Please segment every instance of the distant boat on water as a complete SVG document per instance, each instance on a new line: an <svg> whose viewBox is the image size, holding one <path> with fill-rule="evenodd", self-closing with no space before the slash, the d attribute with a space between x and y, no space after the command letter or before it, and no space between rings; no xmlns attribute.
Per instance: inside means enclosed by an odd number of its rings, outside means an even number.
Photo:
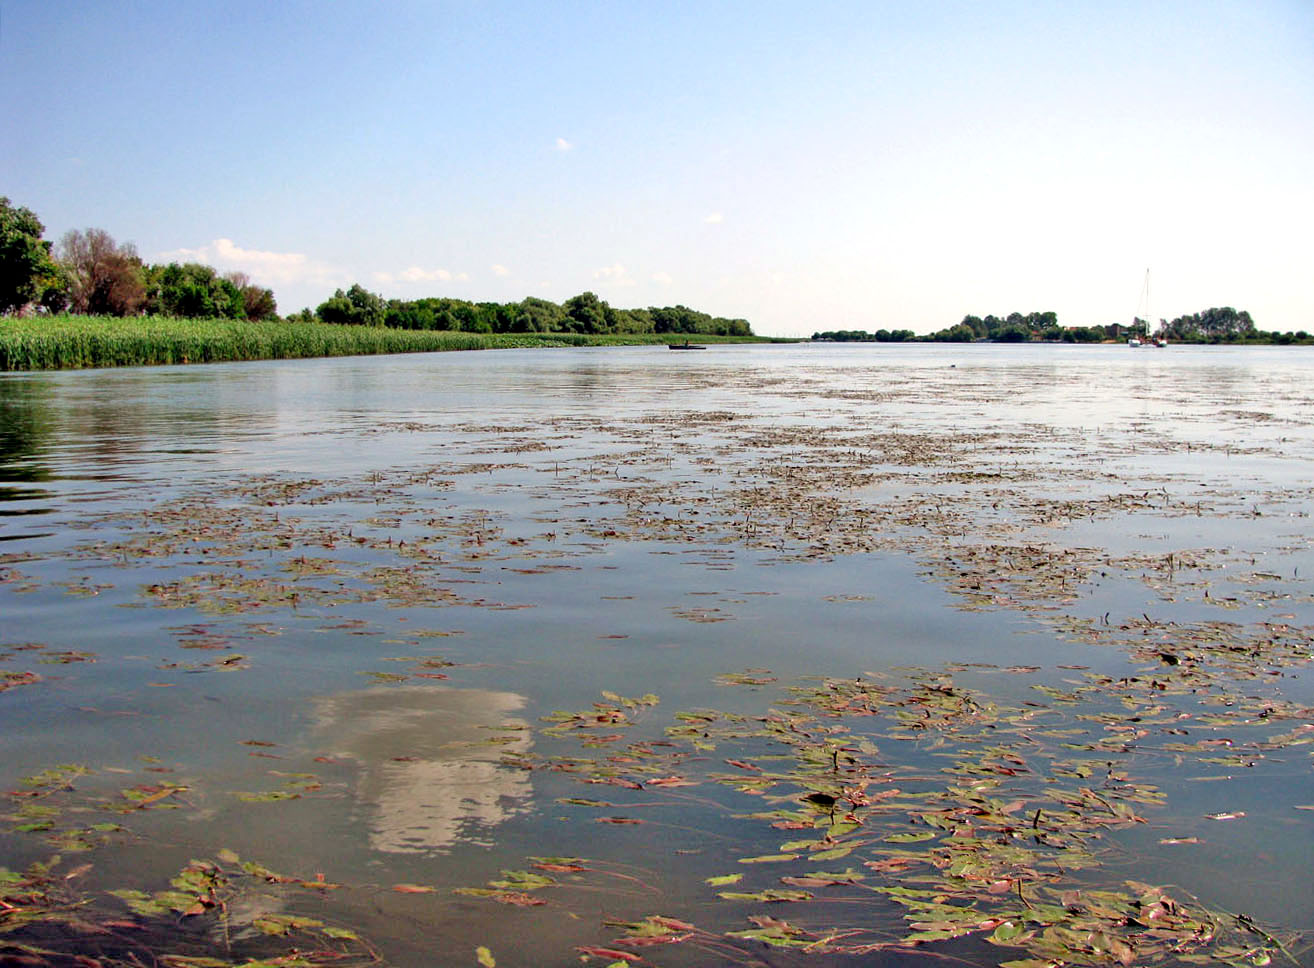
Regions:
<svg viewBox="0 0 1314 968"><path fill-rule="evenodd" d="M692 344L687 340L682 344L668 344L668 348L672 350L705 350L707 346L696 344Z"/></svg>
<svg viewBox="0 0 1314 968"><path fill-rule="evenodd" d="M1127 340L1127 345L1132 348L1150 345L1162 349L1168 345L1166 338L1161 335L1150 337L1149 330L1151 320L1150 313L1150 271L1147 267L1136 319L1143 319L1145 327L1145 340L1143 341L1134 334ZM1138 314L1144 313L1143 317Z"/></svg>

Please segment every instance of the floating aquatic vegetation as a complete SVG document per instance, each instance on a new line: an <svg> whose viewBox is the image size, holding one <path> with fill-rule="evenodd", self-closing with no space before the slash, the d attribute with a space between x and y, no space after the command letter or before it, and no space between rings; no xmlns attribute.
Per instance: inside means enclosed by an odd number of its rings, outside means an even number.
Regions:
<svg viewBox="0 0 1314 968"><path fill-rule="evenodd" d="M37 836L59 853L47 861L31 864L22 874L0 868L0 962L37 966L75 964L117 968L152 963L174 966L369 964L379 959L354 931L307 916L277 911L292 889L318 896L339 886L322 878L283 875L222 849L215 860L190 861L163 890L148 892L137 886L80 888L96 865L93 861L64 870L64 855L83 855L132 839L132 831L116 820L93 821L96 814L124 819L142 813L183 807L190 785L162 780L135 783L115 791L112 782L126 770L94 771L83 764L61 764L24 778L20 788L7 792L13 810L4 816L12 832ZM308 774L288 774L288 787L313 789L314 778ZM126 906L132 917L126 919L110 898ZM169 768L146 765L146 771L167 772ZM271 889L279 892L283 900L268 898ZM249 902L257 895L267 900L254 906Z"/></svg>
<svg viewBox="0 0 1314 968"><path fill-rule="evenodd" d="M99 657L94 653L86 651L56 648L47 644L30 642L0 644L0 662L22 658L40 665L67 665L95 663ZM34 670L14 670L0 668L0 693L22 686L33 685L47 681L47 677Z"/></svg>
<svg viewBox="0 0 1314 968"><path fill-rule="evenodd" d="M725 673L717 676L715 680L718 684L726 685L757 686L766 685L777 681L777 677L773 676L768 669L751 668L739 673Z"/></svg>
<svg viewBox="0 0 1314 968"><path fill-rule="evenodd" d="M677 714L661 743L636 737L623 747L591 758L574 754L547 757L539 768L647 794L644 800L563 798L564 805L643 814L598 816L603 823L634 823L668 805L690 810L691 800L662 800L667 786L720 788L763 801L766 810L736 811L724 794L702 793L696 804L748 824L742 844L756 844L770 828L794 833L777 841L775 853L739 856L737 862L769 875L723 874L705 878L722 902L789 907L804 911L787 922L751 914L756 927L743 931L722 929L722 938L757 941L823 953L868 953L975 938L1028 955L1013 965L1118 965L1203 961L1242 965L1289 957L1297 935L1211 909L1180 889L1108 879L1102 872L1117 848L1108 838L1168 809L1165 792L1135 775L1140 737L1158 733L1152 756L1168 751L1208 764L1217 743L1165 743L1184 720L1174 715L1141 716L1138 702L1128 709L1102 679L1053 704L1003 705L940 674L913 672L905 676L831 680L790 687L777 708L755 718L701 710ZM545 735L580 738L582 749L601 746L587 731L632 725L615 702L549 717ZM649 936L670 944L717 935L708 925L676 928L662 921L626 922L614 945L622 950ZM492 897L499 891L558 888L550 878L517 876L466 892ZM1268 750L1314 742L1314 729L1305 724L1285 734L1268 733L1250 744ZM860 921L836 921L835 905L856 905L864 894L886 899L883 907L867 902ZM1267 721L1298 715L1270 704ZM843 871L816 866L836 860L849 864ZM1238 718L1232 724L1255 730L1257 721ZM1103 706L1122 715L1083 712ZM719 762L699 754L716 749Z"/></svg>
<svg viewBox="0 0 1314 968"><path fill-rule="evenodd" d="M42 677L37 673L29 671L17 672L10 670L0 670L0 692L25 685L31 685L43 681Z"/></svg>
<svg viewBox="0 0 1314 968"><path fill-rule="evenodd" d="M545 735L562 735L575 730L586 730L627 728L633 724L635 715L640 711L658 704L659 698L651 693L640 697L624 697L612 692L603 692L603 702L595 702L591 709L572 712L558 710L542 717L543 721L555 724L543 730ZM621 738L590 735L589 742L596 743Z"/></svg>
<svg viewBox="0 0 1314 968"><path fill-rule="evenodd" d="M72 964L110 968L135 968L143 964L157 964L171 968L206 968L338 965L358 966L379 963L379 957L355 931L310 916L276 910L276 904L290 900L297 892L318 896L337 887L318 878L304 879L277 874L258 864L242 861L232 851L220 851L217 860L192 860L161 890L149 892L134 888L111 889L98 896L76 887L94 866L90 864L64 871L59 856L18 873L0 868L0 959L16 965L53 966Z"/></svg>

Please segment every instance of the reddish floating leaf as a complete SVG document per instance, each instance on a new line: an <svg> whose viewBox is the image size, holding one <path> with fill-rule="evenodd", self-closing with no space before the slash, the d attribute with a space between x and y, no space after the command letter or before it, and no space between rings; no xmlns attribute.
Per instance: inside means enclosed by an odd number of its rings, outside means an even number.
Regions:
<svg viewBox="0 0 1314 968"><path fill-rule="evenodd" d="M644 960L641 955L617 949L591 946L576 946L575 950L585 956L623 960L628 962Z"/></svg>

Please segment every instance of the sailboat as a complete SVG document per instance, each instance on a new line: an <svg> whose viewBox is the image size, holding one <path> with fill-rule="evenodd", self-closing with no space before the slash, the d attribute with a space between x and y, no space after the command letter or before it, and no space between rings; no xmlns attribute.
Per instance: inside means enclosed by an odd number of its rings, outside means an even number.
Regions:
<svg viewBox="0 0 1314 968"><path fill-rule="evenodd" d="M1145 321L1145 342L1133 334L1128 340L1128 347L1138 347L1147 344L1160 348L1167 347L1167 340L1161 335L1157 335L1152 338L1149 333L1149 328L1151 324L1150 305L1150 271L1148 267L1145 276L1137 316Z"/></svg>

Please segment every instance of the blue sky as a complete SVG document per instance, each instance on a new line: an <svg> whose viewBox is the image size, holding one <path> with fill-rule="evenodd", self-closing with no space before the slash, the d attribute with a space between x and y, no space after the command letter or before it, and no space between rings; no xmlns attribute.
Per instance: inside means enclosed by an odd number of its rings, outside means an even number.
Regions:
<svg viewBox="0 0 1314 968"><path fill-rule="evenodd" d="M751 320L759 333L787 336L834 328L944 328L966 315L1053 310L1070 326L1126 321L1137 311L1145 269L1152 269L1152 315L1169 317L1225 304L1250 311L1262 329L1314 329L1314 4L1306 0L1163 2L654 2L265 2L0 0L0 193L38 213L50 238L93 225L135 245L147 262L190 258L245 272L274 289L282 312L315 305L351 281L396 298L443 294L478 300L563 299L589 289L619 307L681 304Z"/></svg>

